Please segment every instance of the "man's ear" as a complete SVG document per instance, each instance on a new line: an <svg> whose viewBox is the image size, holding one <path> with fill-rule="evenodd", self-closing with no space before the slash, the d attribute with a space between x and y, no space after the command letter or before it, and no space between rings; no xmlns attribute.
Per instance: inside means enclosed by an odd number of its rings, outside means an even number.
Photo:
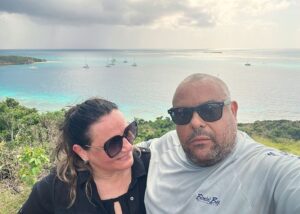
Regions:
<svg viewBox="0 0 300 214"><path fill-rule="evenodd" d="M80 145L76 144L74 144L72 148L75 153L79 156L80 156L81 159L86 162L90 159L88 159L87 151L83 149Z"/></svg>
<svg viewBox="0 0 300 214"><path fill-rule="evenodd" d="M236 101L232 101L231 104L231 106L230 107L232 112L236 119L237 117L238 105Z"/></svg>

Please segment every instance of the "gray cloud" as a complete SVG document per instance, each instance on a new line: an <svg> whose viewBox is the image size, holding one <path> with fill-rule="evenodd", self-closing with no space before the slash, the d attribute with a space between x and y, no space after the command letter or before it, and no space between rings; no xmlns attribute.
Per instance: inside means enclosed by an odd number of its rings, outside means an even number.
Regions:
<svg viewBox="0 0 300 214"><path fill-rule="evenodd" d="M136 26L144 25L145 26L150 25L165 17L179 13L183 15L177 20L179 25L192 25L205 26L214 25L214 20L210 14L196 7L191 6L188 1L160 0L80 0L75 1L73 0L25 0L0 0L0 12L15 13L26 15L35 20L53 23L57 23L75 25L81 24L83 25L94 24L113 25Z"/></svg>
<svg viewBox="0 0 300 214"><path fill-rule="evenodd" d="M161 20L167 21L164 25L175 26L182 26L201 27L214 26L219 23L223 23L232 19L240 13L245 14L250 16L257 15L272 11L284 9L291 5L294 0L266 0L262 1L252 0L231 0L227 1L213 0L120 0L0 0L0 12L14 13L26 15L36 22L41 22L72 25L86 25L95 24L110 25L133 26L144 26L159 25Z"/></svg>

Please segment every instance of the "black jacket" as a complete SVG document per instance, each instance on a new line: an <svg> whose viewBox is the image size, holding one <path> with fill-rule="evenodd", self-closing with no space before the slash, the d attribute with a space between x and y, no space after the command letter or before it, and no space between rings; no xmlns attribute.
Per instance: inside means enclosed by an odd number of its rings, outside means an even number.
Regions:
<svg viewBox="0 0 300 214"><path fill-rule="evenodd" d="M69 192L68 185L57 178L54 172L50 174L34 185L31 193L28 199L20 210L18 214L46 214L50 213L61 214L92 214L96 213L105 214L109 214L114 213L112 202L111 200L102 201L99 196L95 183L91 180L91 200L90 202L85 192L85 184L91 176L87 170L82 172L78 172L77 187L77 193L75 203L69 208L67 208L69 202ZM132 180L127 193L117 199L120 203L124 214L142 214L146 213L144 203L144 197L146 185L148 167L150 156L150 150L142 148L140 158L136 151L133 153L134 161L132 168ZM123 210L124 206L127 212Z"/></svg>

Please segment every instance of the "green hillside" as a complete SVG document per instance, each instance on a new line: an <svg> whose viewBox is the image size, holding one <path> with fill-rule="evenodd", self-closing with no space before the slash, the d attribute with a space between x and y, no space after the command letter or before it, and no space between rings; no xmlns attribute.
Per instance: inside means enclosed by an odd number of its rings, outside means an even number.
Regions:
<svg viewBox="0 0 300 214"><path fill-rule="evenodd" d="M0 199L1 214L15 213L27 197L34 182L48 173L53 164L54 160L52 153L54 149L58 134L58 128L64 117L64 110L52 112L41 113L33 108L28 108L19 104L16 100L9 98L0 102L0 189L1 201ZM253 123L239 124L239 129L245 131L251 136L259 142L269 146L277 148L283 151L295 154L300 156L300 121L276 120L278 121L257 121ZM139 125L139 135L136 142L158 137L175 128L173 122L168 118L159 117L152 121L146 121L142 119L136 119Z"/></svg>

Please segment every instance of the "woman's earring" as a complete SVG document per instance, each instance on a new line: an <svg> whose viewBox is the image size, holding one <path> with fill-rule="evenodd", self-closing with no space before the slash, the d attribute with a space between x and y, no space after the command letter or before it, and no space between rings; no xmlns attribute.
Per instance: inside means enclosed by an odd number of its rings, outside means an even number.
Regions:
<svg viewBox="0 0 300 214"><path fill-rule="evenodd" d="M83 160L83 161L85 165L88 164L89 161L87 160Z"/></svg>

